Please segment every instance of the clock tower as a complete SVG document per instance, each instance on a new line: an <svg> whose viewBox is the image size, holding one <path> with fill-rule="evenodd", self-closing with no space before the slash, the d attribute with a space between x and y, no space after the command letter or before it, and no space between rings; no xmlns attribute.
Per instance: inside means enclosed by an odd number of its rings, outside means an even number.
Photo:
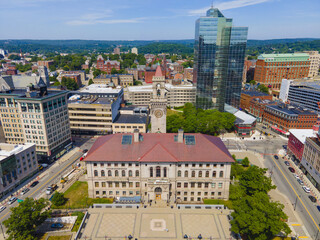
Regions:
<svg viewBox="0 0 320 240"><path fill-rule="evenodd" d="M153 88L153 95L151 101L151 132L154 133L166 133L166 118L167 100L165 90L165 76L163 76L160 65L158 65L156 71L156 72L152 80Z"/></svg>

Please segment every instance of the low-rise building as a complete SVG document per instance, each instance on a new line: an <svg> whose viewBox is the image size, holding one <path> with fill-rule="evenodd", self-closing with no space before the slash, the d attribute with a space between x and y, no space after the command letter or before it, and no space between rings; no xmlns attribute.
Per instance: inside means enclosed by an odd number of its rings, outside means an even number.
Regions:
<svg viewBox="0 0 320 240"><path fill-rule="evenodd" d="M250 136L255 132L256 122L256 118L242 111L238 111L233 115L236 117L235 126L235 132L238 136L243 137Z"/></svg>
<svg viewBox="0 0 320 240"><path fill-rule="evenodd" d="M104 59L100 54L97 59L97 63L96 65L97 69L98 69L102 71L108 73L106 74L111 74L111 71L113 68L118 71L119 69L120 71L120 62L115 60L109 60L109 58L106 62Z"/></svg>
<svg viewBox="0 0 320 240"><path fill-rule="evenodd" d="M50 61L38 61L37 64L39 66L45 66L46 68L50 68L50 66L54 64L54 61L52 60L48 60Z"/></svg>
<svg viewBox="0 0 320 240"><path fill-rule="evenodd" d="M240 103L240 109L243 110L248 111L250 107L250 101L253 99L257 99L270 100L270 101L272 100L272 96L268 94L257 91L250 90L248 91L243 91L241 92Z"/></svg>
<svg viewBox="0 0 320 240"><path fill-rule="evenodd" d="M288 144L287 148L288 152L288 154L293 155L294 155L295 159L296 159L300 162L302 159L302 157L304 149L305 142L307 137L316 137L316 134L313 129L290 129L289 131Z"/></svg>
<svg viewBox="0 0 320 240"><path fill-rule="evenodd" d="M85 159L87 170L88 191L89 197L121 197L126 196L130 197L137 196L144 202L161 200L169 202L185 203L189 202L194 203L200 203L205 199L228 199L229 195L230 177L231 165L234 161L220 138L202 134L184 134L180 130L178 134L158 133L150 133L140 134L137 130L132 134L114 134L101 137L97 140L89 151Z"/></svg>
<svg viewBox="0 0 320 240"><path fill-rule="evenodd" d="M320 55L318 51L305 51L309 56L310 63L308 77L312 78L318 76L319 72L320 60Z"/></svg>
<svg viewBox="0 0 320 240"><path fill-rule="evenodd" d="M70 75L70 74L73 75L78 75L80 76L80 80L83 84L86 80L86 75L85 71L81 70L76 70L74 71L62 71L60 74L59 78L62 78L63 76Z"/></svg>
<svg viewBox="0 0 320 240"><path fill-rule="evenodd" d="M74 80L77 84L79 88L82 86L81 78L80 74L64 74L61 78L61 82L63 78L69 78Z"/></svg>
<svg viewBox="0 0 320 240"><path fill-rule="evenodd" d="M274 101L268 100L262 100L258 98L256 99L252 99L250 102L249 108L247 112L256 117L258 123L263 121L264 111L266 106L271 105L277 105L278 103Z"/></svg>
<svg viewBox="0 0 320 240"><path fill-rule="evenodd" d="M35 144L29 143L16 145L14 144L0 143L0 197L1 197L8 193L29 177L35 174L38 170L38 164L36 152L35 148Z"/></svg>
<svg viewBox="0 0 320 240"><path fill-rule="evenodd" d="M107 84L105 85L112 83L115 85L113 86L123 86L121 87L133 86L134 82L134 75L130 74L116 74L110 75L102 74L93 79L93 82L96 84Z"/></svg>
<svg viewBox="0 0 320 240"><path fill-rule="evenodd" d="M184 79L189 81L193 81L193 68L185 68L184 71Z"/></svg>

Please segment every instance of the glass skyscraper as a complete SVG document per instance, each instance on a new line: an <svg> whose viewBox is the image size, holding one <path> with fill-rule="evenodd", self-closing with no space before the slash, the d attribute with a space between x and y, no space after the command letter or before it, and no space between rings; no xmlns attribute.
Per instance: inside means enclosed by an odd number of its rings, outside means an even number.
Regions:
<svg viewBox="0 0 320 240"><path fill-rule="evenodd" d="M216 8L212 8L207 11L206 17L201 17L196 21L195 36L195 48L194 71L194 82L197 86L197 94L196 107L204 109L218 109L220 112L224 110L225 103L238 107L240 99L242 80L242 75L244 63L247 38L248 27L236 27L232 26L232 19L226 17Z"/></svg>

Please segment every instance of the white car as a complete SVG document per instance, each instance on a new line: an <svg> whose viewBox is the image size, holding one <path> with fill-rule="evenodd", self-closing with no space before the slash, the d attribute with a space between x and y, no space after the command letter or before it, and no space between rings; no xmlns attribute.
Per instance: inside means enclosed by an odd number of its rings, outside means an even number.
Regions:
<svg viewBox="0 0 320 240"><path fill-rule="evenodd" d="M299 175L298 174L294 174L294 176L296 179L300 179Z"/></svg>
<svg viewBox="0 0 320 240"><path fill-rule="evenodd" d="M48 164L42 163L43 164L39 164L44 168L48 167Z"/></svg>
<svg viewBox="0 0 320 240"><path fill-rule="evenodd" d="M5 206L1 206L0 208L0 212L4 211L6 208Z"/></svg>
<svg viewBox="0 0 320 240"><path fill-rule="evenodd" d="M16 200L17 202L17 198L16 197L12 197L11 199L10 197L8 204L10 205L14 203Z"/></svg>
<svg viewBox="0 0 320 240"><path fill-rule="evenodd" d="M306 193L310 193L310 188L309 188L305 186L302 187L302 188Z"/></svg>

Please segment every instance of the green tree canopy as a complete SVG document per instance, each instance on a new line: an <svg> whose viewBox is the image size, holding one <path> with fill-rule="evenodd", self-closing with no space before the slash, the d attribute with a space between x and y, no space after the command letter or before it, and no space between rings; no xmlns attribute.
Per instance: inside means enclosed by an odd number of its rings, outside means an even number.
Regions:
<svg viewBox="0 0 320 240"><path fill-rule="evenodd" d="M75 90L79 89L79 87L75 80L71 78L63 77L62 76L61 85L66 87L69 90Z"/></svg>
<svg viewBox="0 0 320 240"><path fill-rule="evenodd" d="M95 78L101 74L103 72L99 69L94 69L93 74L94 78Z"/></svg>
<svg viewBox="0 0 320 240"><path fill-rule="evenodd" d="M13 54L9 56L9 59L14 60L19 60L22 58L18 55Z"/></svg>
<svg viewBox="0 0 320 240"><path fill-rule="evenodd" d="M245 157L242 161L241 163L243 165L241 166L248 167L250 163L248 157Z"/></svg>
<svg viewBox="0 0 320 240"><path fill-rule="evenodd" d="M92 79L90 79L88 83L88 85L90 85L94 83Z"/></svg>
<svg viewBox="0 0 320 240"><path fill-rule="evenodd" d="M258 87L258 89L260 92L267 93L268 95L269 91L269 88L262 84L261 83Z"/></svg>
<svg viewBox="0 0 320 240"><path fill-rule="evenodd" d="M35 235L36 227L40 225L50 216L50 212L45 210L48 205L48 201L42 198L38 200L35 200L31 198L27 198L16 207L11 208L11 214L9 218L3 222L4 225L7 229L7 233L9 236L8 240L36 240L37 238Z"/></svg>
<svg viewBox="0 0 320 240"><path fill-rule="evenodd" d="M64 196L64 194L59 192L55 192L53 195L51 200L52 204L54 204L56 206L63 206L61 205L65 204L66 200L67 200Z"/></svg>

